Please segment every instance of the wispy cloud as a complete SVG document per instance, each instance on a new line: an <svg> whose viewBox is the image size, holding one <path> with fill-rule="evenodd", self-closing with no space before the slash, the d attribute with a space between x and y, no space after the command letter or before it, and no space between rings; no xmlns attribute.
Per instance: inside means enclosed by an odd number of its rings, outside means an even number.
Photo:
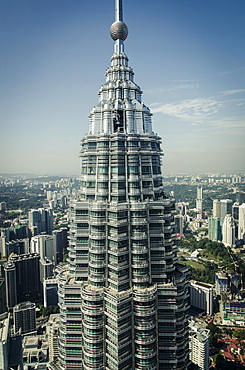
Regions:
<svg viewBox="0 0 245 370"><path fill-rule="evenodd" d="M222 91L214 96L203 98L186 99L166 104L158 102L151 104L150 107L153 113L158 113L170 116L177 119L188 122L192 125L197 125L203 123L210 124L211 122L215 122L218 112L220 116L222 116L222 110L226 108L231 109L232 106L242 106L245 102L245 96L244 98L245 89L234 89ZM238 118L234 118L234 120L228 118L229 122L233 122L233 127L236 121L237 122ZM243 126L242 123L244 122L241 117L241 124L238 125L239 127ZM223 120L222 122L227 122L226 119L221 117ZM237 97L234 95L238 95Z"/></svg>
<svg viewBox="0 0 245 370"><path fill-rule="evenodd" d="M210 116L215 114L219 111L223 104L224 103L212 98L196 98L194 99L189 99L180 101L175 103L171 103L165 104L155 103L151 105L151 109L153 113L160 113L168 115L182 120L191 122L194 121L198 123L206 119Z"/></svg>
<svg viewBox="0 0 245 370"><path fill-rule="evenodd" d="M221 71L217 74L221 76L222 76L231 74L245 70L245 66L242 67L237 69L231 70Z"/></svg>
<svg viewBox="0 0 245 370"><path fill-rule="evenodd" d="M245 89L235 89L231 90L221 91L220 94L222 96L227 96L241 93L245 92Z"/></svg>
<svg viewBox="0 0 245 370"><path fill-rule="evenodd" d="M234 116L236 117L225 117L215 120L213 120L210 125L219 130L219 133L221 129L223 133L223 130L233 130L233 132L237 134L237 130L240 129L244 130L245 128L245 116L241 117L240 117Z"/></svg>

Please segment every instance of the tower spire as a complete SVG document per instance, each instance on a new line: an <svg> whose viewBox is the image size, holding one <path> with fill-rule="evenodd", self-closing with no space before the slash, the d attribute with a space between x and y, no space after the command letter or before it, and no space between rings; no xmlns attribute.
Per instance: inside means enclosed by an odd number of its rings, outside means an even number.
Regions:
<svg viewBox="0 0 245 370"><path fill-rule="evenodd" d="M119 21L123 22L123 17L122 4L122 0L115 0L115 21Z"/></svg>
<svg viewBox="0 0 245 370"><path fill-rule="evenodd" d="M115 0L115 21L111 26L110 30L110 34L112 38L116 43L117 44L122 46L117 50L123 50L123 41L127 39L128 34L128 30L127 26L123 21L122 2L122 0Z"/></svg>

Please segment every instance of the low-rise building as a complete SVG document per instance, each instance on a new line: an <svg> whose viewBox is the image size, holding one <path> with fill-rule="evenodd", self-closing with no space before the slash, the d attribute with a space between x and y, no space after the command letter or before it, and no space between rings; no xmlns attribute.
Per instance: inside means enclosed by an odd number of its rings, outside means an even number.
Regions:
<svg viewBox="0 0 245 370"><path fill-rule="evenodd" d="M223 325L230 325L245 326L245 301L222 301L220 311Z"/></svg>

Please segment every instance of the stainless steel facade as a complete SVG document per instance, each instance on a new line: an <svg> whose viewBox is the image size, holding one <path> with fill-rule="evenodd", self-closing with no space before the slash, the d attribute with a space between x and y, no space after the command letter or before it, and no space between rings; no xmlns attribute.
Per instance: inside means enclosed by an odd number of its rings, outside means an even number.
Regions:
<svg viewBox="0 0 245 370"><path fill-rule="evenodd" d="M124 51L123 41L127 37L126 26L122 19L122 1L116 1L116 21L110 29L115 44L114 53L111 59L111 65L106 72L106 81L99 91L99 103L90 113L89 131L81 141L81 189L79 197L72 202L70 208L70 234L68 267L60 267L59 280L60 329L59 346L59 368L65 370L82 369L86 370L123 369L177 369L186 370L188 362L188 294L187 287L188 269L178 263L177 250L174 240L174 200L166 195L163 188L161 138L152 131L151 112L141 101L142 92L139 86L135 83L133 70L128 66L128 59Z"/></svg>

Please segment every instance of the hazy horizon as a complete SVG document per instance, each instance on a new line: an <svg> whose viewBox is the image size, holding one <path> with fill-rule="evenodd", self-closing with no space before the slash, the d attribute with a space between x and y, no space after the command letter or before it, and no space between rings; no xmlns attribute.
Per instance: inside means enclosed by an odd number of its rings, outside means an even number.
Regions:
<svg viewBox="0 0 245 370"><path fill-rule="evenodd" d="M153 112L153 130L162 137L163 159L163 173L226 173L236 173L245 172L244 158L245 100L245 52L244 48L245 30L244 22L245 4L244 0L226 1L222 0L197 2L193 0L153 1L123 0L124 20L129 29L129 35L125 43L125 51L129 59L129 65L135 70L135 81L143 91L143 101ZM1 152L0 173L27 173L79 175L79 141L88 131L90 109L98 103L97 92L105 80L105 73L113 53L113 42L109 35L109 29L114 20L114 0L101 2L97 0L84 1L48 0L37 1L29 0L2 0L0 4L1 60L0 78L2 82L0 89L1 98L0 109L1 135L0 148Z"/></svg>

